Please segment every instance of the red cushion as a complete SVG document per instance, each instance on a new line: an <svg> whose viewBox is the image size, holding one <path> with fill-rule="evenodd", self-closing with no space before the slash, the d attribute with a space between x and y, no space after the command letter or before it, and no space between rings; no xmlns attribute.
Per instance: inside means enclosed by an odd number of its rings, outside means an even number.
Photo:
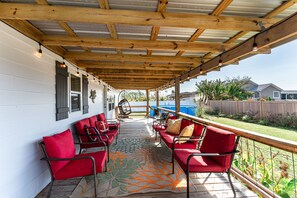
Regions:
<svg viewBox="0 0 297 198"><path fill-rule="evenodd" d="M154 130L158 131L163 130L164 130L168 127L160 124L157 124L152 126Z"/></svg>
<svg viewBox="0 0 297 198"><path fill-rule="evenodd" d="M108 123L109 129L116 129L120 127L120 123Z"/></svg>
<svg viewBox="0 0 297 198"><path fill-rule="evenodd" d="M97 116L93 116L89 118L90 126L92 127L96 127L96 124L95 124L97 120Z"/></svg>
<svg viewBox="0 0 297 198"><path fill-rule="evenodd" d="M231 152L234 150L235 146L235 134L228 131L210 126L208 126L206 130L206 134L204 138L201 146L200 151L204 153L222 153ZM212 157L213 159L214 160L222 166L226 167L230 167L231 155L226 155L228 156L220 157Z"/></svg>
<svg viewBox="0 0 297 198"><path fill-rule="evenodd" d="M98 119L98 121L106 121L106 117L104 113L101 113L97 115Z"/></svg>
<svg viewBox="0 0 297 198"><path fill-rule="evenodd" d="M192 157L189 163L189 172L224 172L227 170L226 169L216 162L216 161L209 157L195 156L193 157ZM184 171L187 167L187 160L190 155L194 153L200 153L198 150L194 149L179 149L181 150L176 150L174 151L174 155L176 160Z"/></svg>
<svg viewBox="0 0 297 198"><path fill-rule="evenodd" d="M79 121L75 124L76 129L78 134L82 134L85 135L86 133L84 127L85 125L89 127L91 126L90 123L89 119L87 118L84 119ZM84 142L88 142L89 140L90 139L86 136L80 136L81 141Z"/></svg>
<svg viewBox="0 0 297 198"><path fill-rule="evenodd" d="M54 175L55 179L60 180L77 177L80 177L93 174L93 168L92 161L89 159L83 159L81 160L73 160L68 163L58 172ZM106 151L99 151L99 152L80 154L81 155L77 155L74 157L87 156L91 156L95 159L96 169L96 173L103 172L105 164L106 158L107 160L107 155Z"/></svg>
<svg viewBox="0 0 297 198"><path fill-rule="evenodd" d="M49 158L71 158L75 156L75 149L73 137L71 132L68 128L67 130L61 133L53 135L54 136L43 137L43 140L45 145L45 149L47 154ZM66 165L69 161L51 161L50 164L54 175L57 172Z"/></svg>
<svg viewBox="0 0 297 198"><path fill-rule="evenodd" d="M192 136L199 137L197 136L201 136L205 127L205 126L198 123L194 123L194 130Z"/></svg>
<svg viewBox="0 0 297 198"><path fill-rule="evenodd" d="M171 149L173 144L173 138L179 135L171 134L170 134L165 131L160 131L162 132L159 132L161 138L167 146L167 147ZM188 142L181 144L176 143L174 148L190 148L195 149L197 147L197 143L196 141L194 142Z"/></svg>

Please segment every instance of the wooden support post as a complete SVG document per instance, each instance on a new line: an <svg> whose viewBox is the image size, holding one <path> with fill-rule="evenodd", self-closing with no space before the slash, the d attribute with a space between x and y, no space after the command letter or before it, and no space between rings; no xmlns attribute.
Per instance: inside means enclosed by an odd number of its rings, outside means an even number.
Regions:
<svg viewBox="0 0 297 198"><path fill-rule="evenodd" d="M147 89L146 92L147 101L146 108L146 117L149 117L149 92Z"/></svg>
<svg viewBox="0 0 297 198"><path fill-rule="evenodd" d="M156 94L156 108L160 107L159 106L159 91L157 89Z"/></svg>
<svg viewBox="0 0 297 198"><path fill-rule="evenodd" d="M180 111L180 84L179 80L176 80L175 83L175 110L177 117L178 115L178 114Z"/></svg>

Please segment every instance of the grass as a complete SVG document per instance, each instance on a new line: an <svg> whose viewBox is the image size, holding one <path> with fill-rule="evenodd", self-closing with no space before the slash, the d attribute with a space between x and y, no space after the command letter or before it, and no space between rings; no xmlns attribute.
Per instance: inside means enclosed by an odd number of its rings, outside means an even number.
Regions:
<svg viewBox="0 0 297 198"><path fill-rule="evenodd" d="M216 122L243 129L256 132L263 134L280 138L297 142L297 130L289 129L285 129L280 127L276 127L266 126L258 124L245 122L232 119L229 118L219 117L207 115L206 118L215 122Z"/></svg>

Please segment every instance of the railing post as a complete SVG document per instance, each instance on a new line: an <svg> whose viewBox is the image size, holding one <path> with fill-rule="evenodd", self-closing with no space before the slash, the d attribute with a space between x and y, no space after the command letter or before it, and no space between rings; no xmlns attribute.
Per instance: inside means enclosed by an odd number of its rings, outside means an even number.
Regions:
<svg viewBox="0 0 297 198"><path fill-rule="evenodd" d="M146 90L147 103L146 106L146 117L149 117L149 90Z"/></svg>
<svg viewBox="0 0 297 198"><path fill-rule="evenodd" d="M176 116L178 116L178 114L180 111L180 84L179 80L175 80L175 108Z"/></svg>
<svg viewBox="0 0 297 198"><path fill-rule="evenodd" d="M159 92L160 91L156 90L156 108L160 107L159 106Z"/></svg>

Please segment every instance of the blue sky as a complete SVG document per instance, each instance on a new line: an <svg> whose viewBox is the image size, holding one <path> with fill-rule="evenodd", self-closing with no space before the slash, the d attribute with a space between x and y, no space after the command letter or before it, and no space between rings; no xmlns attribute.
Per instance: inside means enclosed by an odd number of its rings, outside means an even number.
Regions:
<svg viewBox="0 0 297 198"><path fill-rule="evenodd" d="M207 74L207 76L201 76L186 82L181 85L181 92L190 91L196 91L195 83L206 79L210 80L219 79L219 78L225 80L228 76L229 78L240 76L240 77L247 76L252 78L250 79L256 83L261 84L272 83L281 88L285 90L297 90L297 40L293 41L273 49L272 48L271 54L259 54L241 61L240 60L239 65L229 65L222 68L221 71L214 71Z"/></svg>

